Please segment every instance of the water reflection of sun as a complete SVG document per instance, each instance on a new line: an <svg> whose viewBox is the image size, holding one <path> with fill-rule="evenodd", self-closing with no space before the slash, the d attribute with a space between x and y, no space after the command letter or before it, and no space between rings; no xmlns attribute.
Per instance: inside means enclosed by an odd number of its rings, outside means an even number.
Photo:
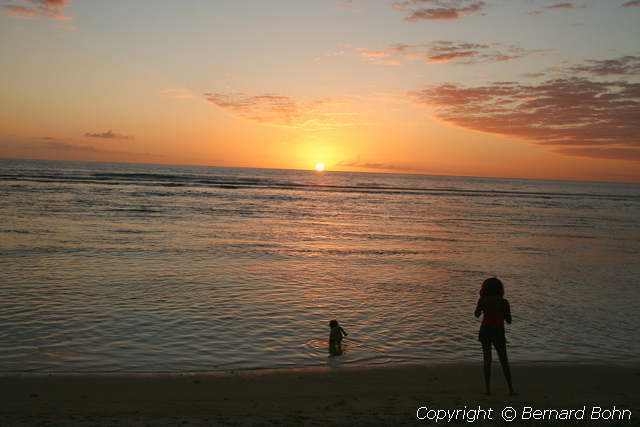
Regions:
<svg viewBox="0 0 640 427"><path fill-rule="evenodd" d="M315 169L319 172L320 172L324 171L325 167L323 163L318 163L315 165Z"/></svg>

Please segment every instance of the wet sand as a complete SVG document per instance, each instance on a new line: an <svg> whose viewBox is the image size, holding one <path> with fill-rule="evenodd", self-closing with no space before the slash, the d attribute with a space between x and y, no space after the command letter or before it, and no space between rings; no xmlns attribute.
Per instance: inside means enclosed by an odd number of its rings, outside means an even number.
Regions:
<svg viewBox="0 0 640 427"><path fill-rule="evenodd" d="M172 425L434 425L438 416L447 416L436 424L481 424L492 425L504 423L500 413L508 406L516 410L516 420L508 425L557 425L568 415L560 411L574 409L570 421L592 425L638 425L640 418L640 365L612 366L549 364L512 364L512 370L517 396L509 397L499 364L493 364L493 395L485 396L481 364L472 364L272 371L235 371L213 373L95 374L60 374L0 373L0 425L115 425L119 426ZM558 410L539 413L536 421L533 410Z"/></svg>

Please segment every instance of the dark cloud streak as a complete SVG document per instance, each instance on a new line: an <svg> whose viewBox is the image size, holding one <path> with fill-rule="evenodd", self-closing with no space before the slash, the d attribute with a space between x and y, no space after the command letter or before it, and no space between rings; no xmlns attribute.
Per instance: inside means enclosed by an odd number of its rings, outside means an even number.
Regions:
<svg viewBox="0 0 640 427"><path fill-rule="evenodd" d="M107 139L111 139L128 140L133 139L133 137L116 133L111 130L108 130L108 131L100 133L90 133L88 132L84 134L85 137L100 138Z"/></svg>
<svg viewBox="0 0 640 427"><path fill-rule="evenodd" d="M390 171L400 171L404 172L413 171L417 171L422 170L410 166L410 165L390 163L374 162L364 162L360 161L360 156L355 160L344 160L337 163L336 165L340 167L355 168L360 168L377 170Z"/></svg>
<svg viewBox="0 0 640 427"><path fill-rule="evenodd" d="M575 8L575 5L571 3L560 3L558 4L553 5L549 6L546 6L547 9L571 9Z"/></svg>
<svg viewBox="0 0 640 427"><path fill-rule="evenodd" d="M427 20L448 20L459 19L462 15L475 13L484 9L486 5L485 1L465 0L409 0L401 2L393 2L392 5L396 10L408 14L403 21L412 22ZM410 7L421 3L429 3L434 7L414 8Z"/></svg>
<svg viewBox="0 0 640 427"><path fill-rule="evenodd" d="M589 73L601 76L614 75L625 75L629 76L634 75L640 75L640 57L634 56L625 56L617 59L599 60L587 60L585 64L569 68L572 72L583 73Z"/></svg>
<svg viewBox="0 0 640 427"><path fill-rule="evenodd" d="M86 146L78 145L62 142L52 140L48 140L45 142L39 142L38 144L41 148L57 150L62 151L75 151L88 152L109 153L109 151L103 150L90 146Z"/></svg>
<svg viewBox="0 0 640 427"><path fill-rule="evenodd" d="M564 155L600 159L625 160L640 161L640 149L633 148L585 147L566 147L564 148L559 148L552 150L553 152Z"/></svg>
<svg viewBox="0 0 640 427"><path fill-rule="evenodd" d="M514 46L505 46L497 43L491 44L445 41L440 40L424 44L396 44L388 47L386 51L412 59L423 58L425 62L430 63L454 62L462 64L470 64L494 62L498 62L518 59L538 51L529 50Z"/></svg>

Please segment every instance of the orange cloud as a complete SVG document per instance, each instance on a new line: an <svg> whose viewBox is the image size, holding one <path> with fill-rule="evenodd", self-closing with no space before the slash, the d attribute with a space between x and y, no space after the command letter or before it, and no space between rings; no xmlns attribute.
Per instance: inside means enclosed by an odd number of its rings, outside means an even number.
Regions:
<svg viewBox="0 0 640 427"><path fill-rule="evenodd" d="M640 0L633 0L635 1L630 1L625 3L620 6L621 8L625 8L635 6L640 6Z"/></svg>
<svg viewBox="0 0 640 427"><path fill-rule="evenodd" d="M193 98L193 95L188 91L184 89L178 89L168 88L161 91L160 94L166 95L178 99L189 99Z"/></svg>
<svg viewBox="0 0 640 427"><path fill-rule="evenodd" d="M208 101L217 106L231 112L235 115L252 121L279 126L313 130L328 129L349 126L354 123L348 119L356 113L340 110L341 103L327 99L314 100L309 102L305 102L290 96L267 94L258 95L223 93L204 93Z"/></svg>
<svg viewBox="0 0 640 427"><path fill-rule="evenodd" d="M354 7L356 2L364 2L368 0L342 0L342 1L338 8L342 10L348 9L355 13L362 12L364 9L361 7Z"/></svg>
<svg viewBox="0 0 640 427"><path fill-rule="evenodd" d="M361 54L362 56L367 57L379 58L389 56L389 54L384 52L378 51L363 51Z"/></svg>

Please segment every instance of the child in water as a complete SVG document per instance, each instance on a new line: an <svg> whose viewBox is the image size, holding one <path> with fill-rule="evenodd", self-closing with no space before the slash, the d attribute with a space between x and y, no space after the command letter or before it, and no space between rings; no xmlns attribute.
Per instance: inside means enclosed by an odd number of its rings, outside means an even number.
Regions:
<svg viewBox="0 0 640 427"><path fill-rule="evenodd" d="M511 324L512 320L509 302L504 297L504 288L502 282L498 279L494 277L485 280L482 285L479 298L475 312L475 316L478 317L483 313L483 317L479 333L479 340L482 344L483 352L486 393L490 395L490 384L492 351L491 346L494 346L498 355L509 390L511 395L515 395L511 380L511 376L507 356L504 322Z"/></svg>
<svg viewBox="0 0 640 427"><path fill-rule="evenodd" d="M343 353L342 349L341 344L343 337L348 335L344 329L339 325L336 319L330 321L329 326L330 326L329 347L329 352L331 356L340 355Z"/></svg>

